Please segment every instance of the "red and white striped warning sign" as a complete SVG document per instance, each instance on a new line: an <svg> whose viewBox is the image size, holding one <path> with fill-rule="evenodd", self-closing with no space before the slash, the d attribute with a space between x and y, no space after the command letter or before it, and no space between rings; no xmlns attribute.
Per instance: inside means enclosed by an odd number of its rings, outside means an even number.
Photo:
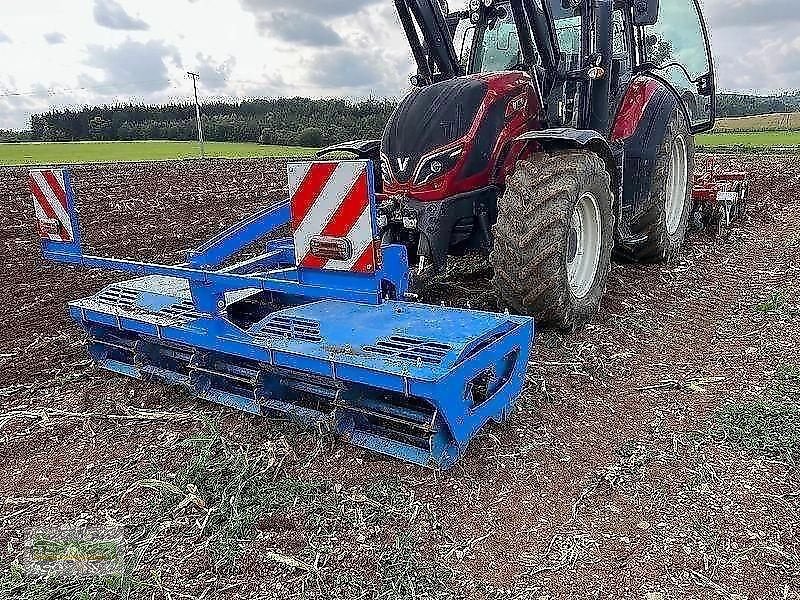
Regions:
<svg viewBox="0 0 800 600"><path fill-rule="evenodd" d="M39 233L43 239L60 242L71 242L75 240L71 218L70 220L64 174L63 170L30 170L29 175L29 185L33 198Z"/></svg>
<svg viewBox="0 0 800 600"><path fill-rule="evenodd" d="M334 162L319 162L291 163L288 168L291 203L292 225L298 267L367 273L375 273L379 249L375 239L377 233L373 217L375 211L371 205L371 193L366 161L338 161Z"/></svg>

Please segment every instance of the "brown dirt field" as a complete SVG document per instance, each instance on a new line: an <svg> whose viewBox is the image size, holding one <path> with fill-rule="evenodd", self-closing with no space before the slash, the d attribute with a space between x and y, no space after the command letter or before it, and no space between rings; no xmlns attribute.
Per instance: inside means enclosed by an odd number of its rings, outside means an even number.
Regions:
<svg viewBox="0 0 800 600"><path fill-rule="evenodd" d="M776 155L721 157L719 164L752 171L752 196L745 219L724 241L693 233L680 262L667 266L614 265L603 310L586 329L571 335L540 331L524 395L509 423L484 429L452 472L439 473L384 459L288 423L253 417L196 401L168 386L131 381L96 370L87 359L80 334L66 313L66 301L92 294L120 276L42 262L22 169L0 169L1 320L0 347L0 598L464 598L799 599L800 595L800 209L800 168L794 158ZM106 255L178 262L182 251L286 192L283 161L242 160L75 167L73 173L86 245ZM55 532L61 527L113 530L124 537L124 561L115 577L37 574L29 565L33 532ZM441 293L453 305L478 296L493 304L481 284L462 278Z"/></svg>

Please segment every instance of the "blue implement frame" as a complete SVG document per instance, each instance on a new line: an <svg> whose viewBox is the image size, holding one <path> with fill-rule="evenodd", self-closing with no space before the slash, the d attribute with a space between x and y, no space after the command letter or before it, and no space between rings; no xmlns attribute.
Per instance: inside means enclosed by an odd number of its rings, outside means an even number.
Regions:
<svg viewBox="0 0 800 600"><path fill-rule="evenodd" d="M237 253L264 239L291 221L290 202L279 203L226 230L190 252L185 264L164 265L83 254L70 176L64 172L68 209L75 237L70 243L42 239L43 257L63 263L124 271L139 276L131 281L108 286L94 296L70 303L71 316L87 331L90 353L102 367L129 377L163 379L189 387L200 397L257 414L283 413L305 422L329 421L338 435L354 444L419 464L447 468L453 465L475 435L488 421L504 421L521 391L534 334L533 320L524 317L424 305L404 301L409 283L407 251L402 245L383 246L375 274L297 268L292 238L265 241L264 253L233 263ZM369 174L369 202L375 205L371 161L364 161Z"/></svg>

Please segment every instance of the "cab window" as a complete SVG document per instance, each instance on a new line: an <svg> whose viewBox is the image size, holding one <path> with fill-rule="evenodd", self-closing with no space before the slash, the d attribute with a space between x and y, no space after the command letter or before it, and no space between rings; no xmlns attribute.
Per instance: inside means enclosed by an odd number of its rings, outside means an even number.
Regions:
<svg viewBox="0 0 800 600"><path fill-rule="evenodd" d="M674 0L670 2L661 2L659 21L656 25L644 28L644 50L646 62L652 65L659 74L670 83L683 101L693 127L698 128L710 122L712 115L711 94L701 94L698 89L698 80L709 75L711 70L705 35L695 0Z"/></svg>
<svg viewBox="0 0 800 600"><path fill-rule="evenodd" d="M523 61L518 32L509 3L496 5L496 17L489 21L480 38L476 39L477 28L471 23L467 13L458 23L454 37L454 44L461 65L467 73L504 71L516 69ZM581 18L574 15L574 11L562 8L559 0L553 1L555 21L556 33L560 49L564 57L568 69L577 69L580 65L581 37Z"/></svg>
<svg viewBox="0 0 800 600"><path fill-rule="evenodd" d="M581 16L568 16L564 18L555 19L556 33L559 49L565 60L566 70L576 70L580 68L581 64Z"/></svg>
<svg viewBox="0 0 800 600"><path fill-rule="evenodd" d="M459 58L459 62L465 73L471 72L470 58L476 30L475 26L471 23L469 19L461 19L458 24L454 37L454 46Z"/></svg>
<svg viewBox="0 0 800 600"><path fill-rule="evenodd" d="M614 10L612 17L613 28L612 47L612 52L615 57L628 57L628 46L626 26L622 10Z"/></svg>
<svg viewBox="0 0 800 600"><path fill-rule="evenodd" d="M484 72L495 72L513 69L522 62L522 58L518 34L515 22L510 9L500 6L497 10L497 17L489 21L483 36L483 42L475 58L475 71Z"/></svg>

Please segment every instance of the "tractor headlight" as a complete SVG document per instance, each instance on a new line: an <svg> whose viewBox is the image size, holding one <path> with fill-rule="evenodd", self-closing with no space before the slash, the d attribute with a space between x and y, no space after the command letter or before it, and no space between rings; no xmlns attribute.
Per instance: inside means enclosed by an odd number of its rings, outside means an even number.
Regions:
<svg viewBox="0 0 800 600"><path fill-rule="evenodd" d="M432 179L441 175L449 171L455 166L464 150L462 146L457 148L448 150L439 154L423 159L419 167L414 181L416 185L421 185L426 183Z"/></svg>

